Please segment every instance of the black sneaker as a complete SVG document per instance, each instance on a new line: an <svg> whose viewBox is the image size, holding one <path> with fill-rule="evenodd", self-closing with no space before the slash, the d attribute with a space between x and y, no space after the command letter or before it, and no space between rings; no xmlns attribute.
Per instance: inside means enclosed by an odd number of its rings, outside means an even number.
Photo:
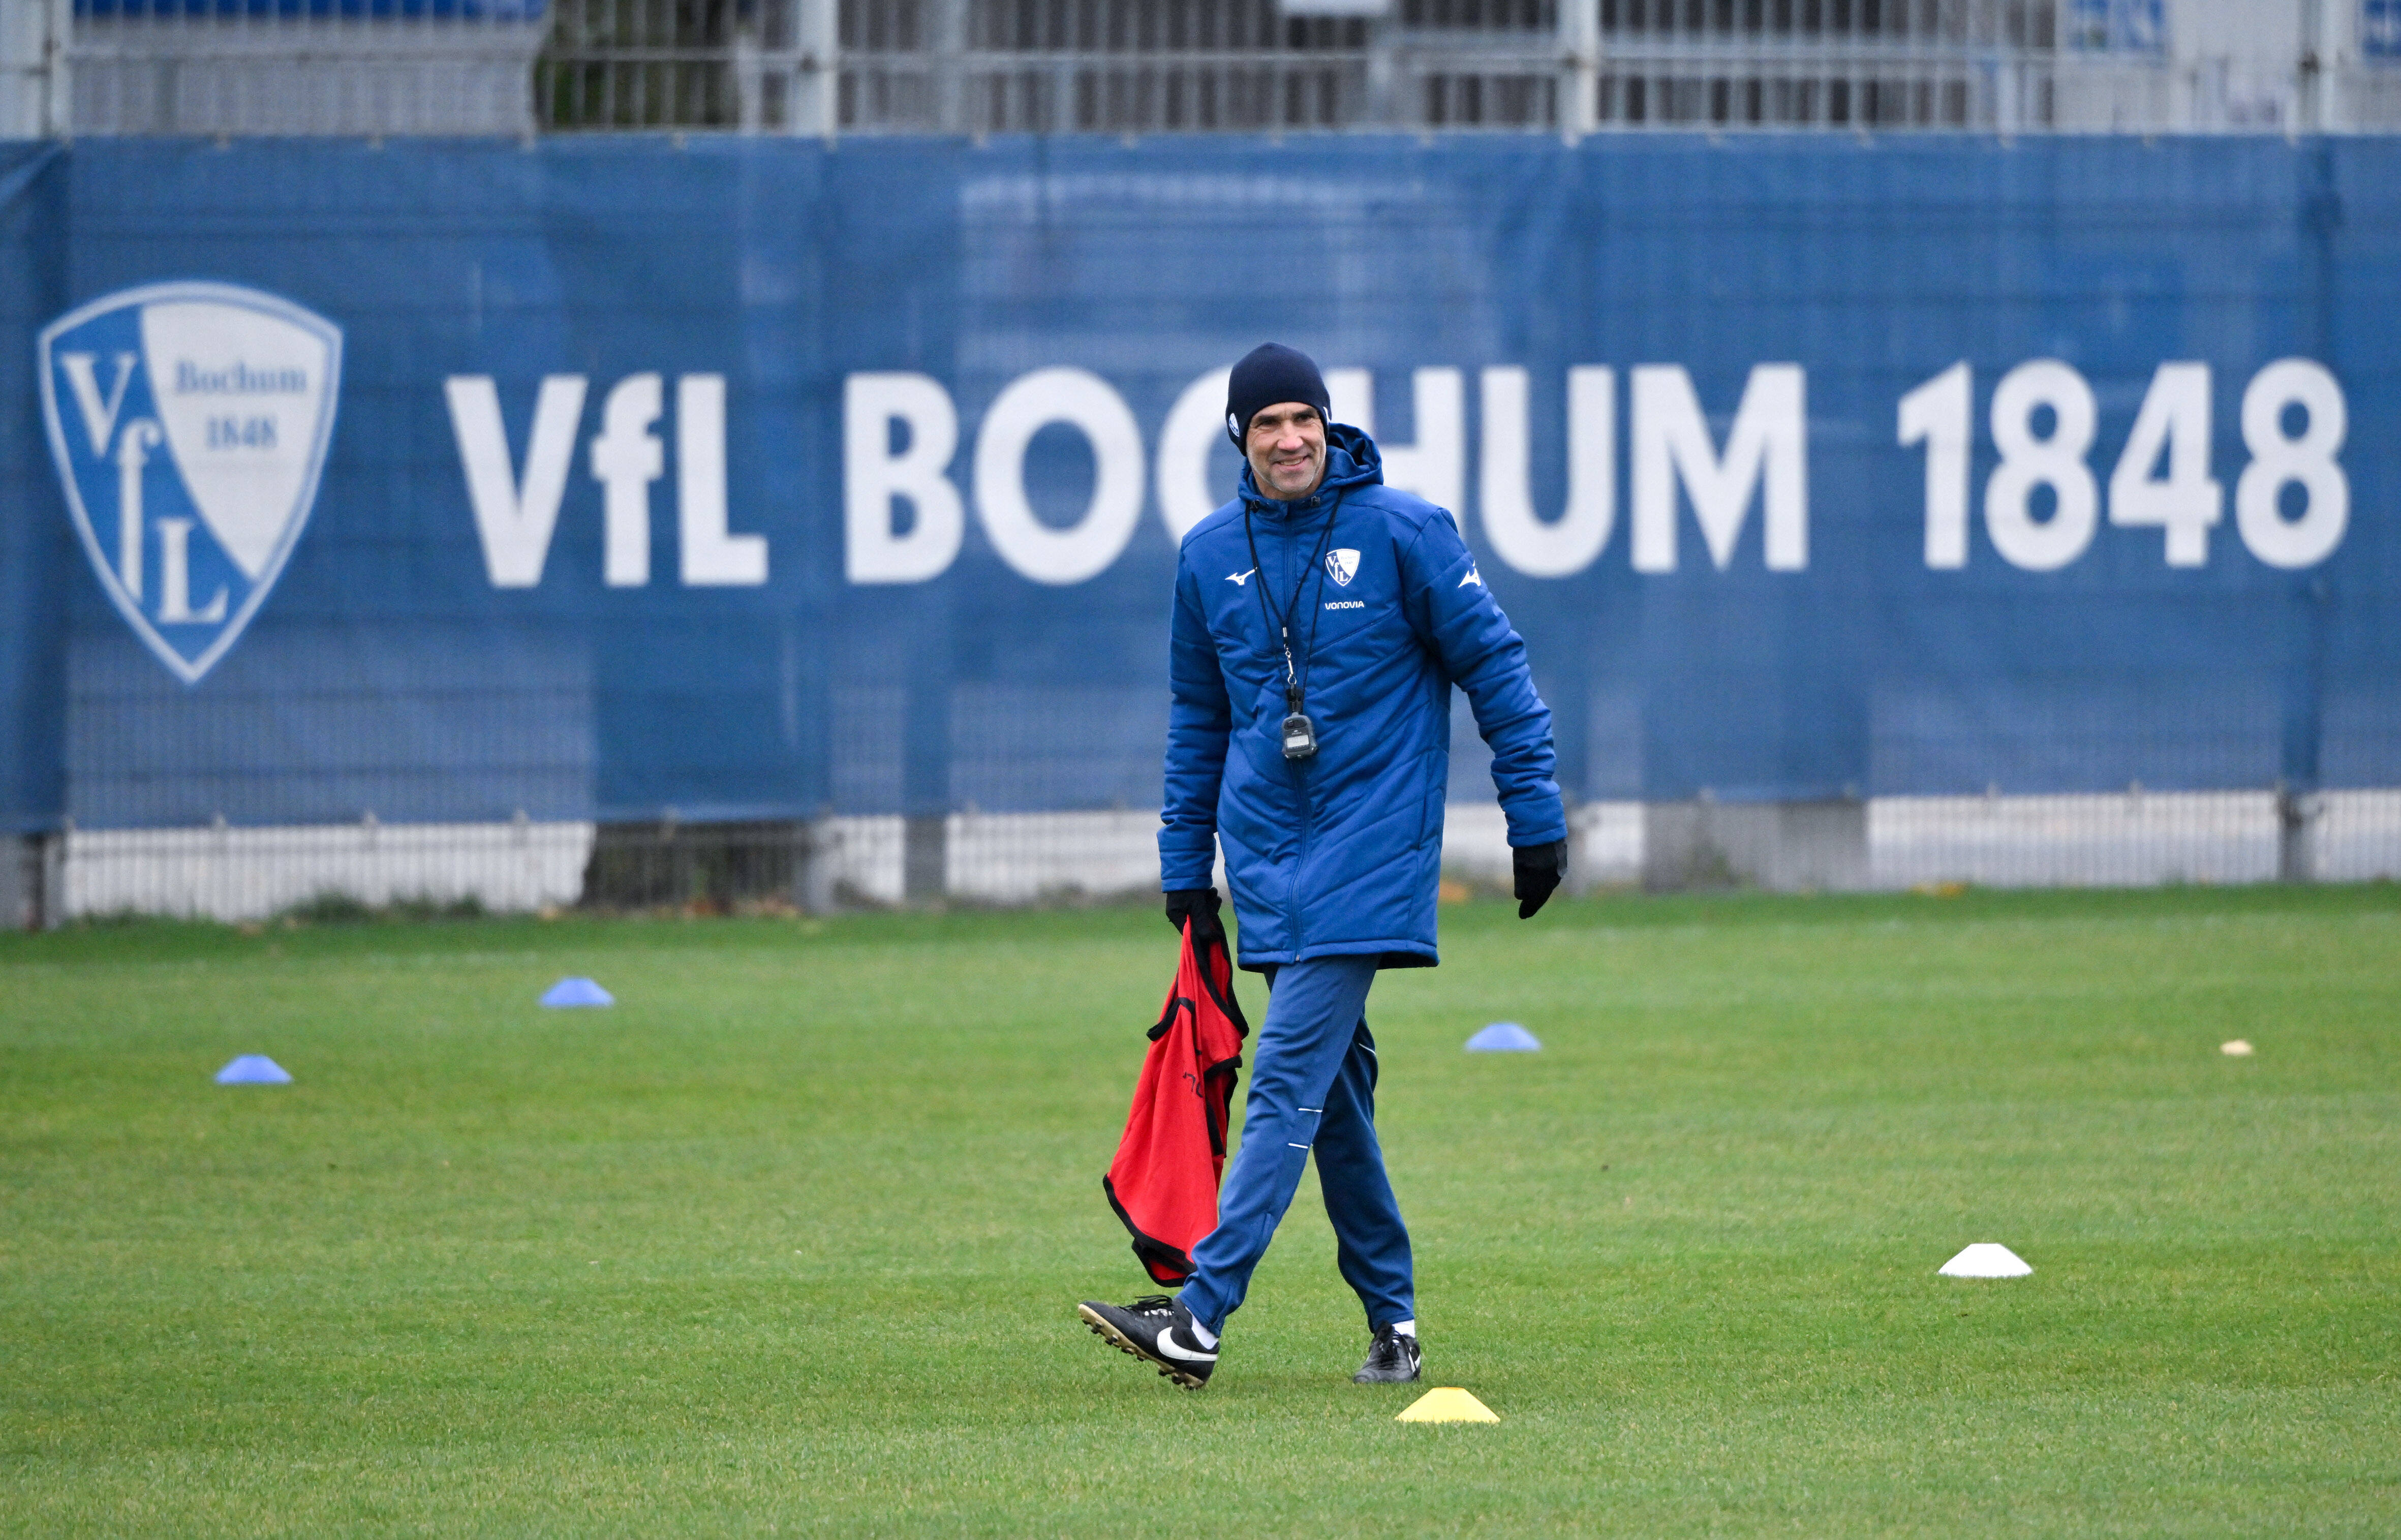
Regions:
<svg viewBox="0 0 2401 1540"><path fill-rule="evenodd" d="M1376 1329L1369 1354L1363 1367L1353 1377L1355 1383L1413 1382L1420 1379L1420 1349L1417 1337L1384 1327Z"/></svg>
<svg viewBox="0 0 2401 1540"><path fill-rule="evenodd" d="M1159 1373L1183 1388L1197 1389L1205 1384L1217 1360L1217 1350L1200 1346L1190 1313L1168 1295L1144 1297L1124 1307L1085 1300L1077 1313L1093 1332L1126 1352L1156 1366Z"/></svg>

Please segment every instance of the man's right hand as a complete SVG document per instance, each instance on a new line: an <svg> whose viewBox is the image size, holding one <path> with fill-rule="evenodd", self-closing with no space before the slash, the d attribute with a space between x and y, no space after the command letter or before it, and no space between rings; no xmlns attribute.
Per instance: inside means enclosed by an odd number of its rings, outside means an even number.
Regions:
<svg viewBox="0 0 2401 1540"><path fill-rule="evenodd" d="M1196 942L1214 941L1222 945L1227 938L1218 914L1222 901L1220 896L1213 887L1165 892L1165 914L1171 924L1182 932L1187 920L1191 922L1191 936Z"/></svg>

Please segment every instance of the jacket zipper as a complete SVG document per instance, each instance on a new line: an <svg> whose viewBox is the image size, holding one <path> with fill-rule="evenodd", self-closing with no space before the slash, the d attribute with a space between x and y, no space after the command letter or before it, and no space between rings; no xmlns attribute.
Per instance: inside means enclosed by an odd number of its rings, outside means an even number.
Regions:
<svg viewBox="0 0 2401 1540"><path fill-rule="evenodd" d="M1302 876L1313 831L1313 813L1310 792L1310 781L1308 767L1314 760L1298 762L1300 814L1300 840L1294 870L1289 905L1292 914L1293 952L1295 962L1298 961L1303 943ZM1286 538L1286 559L1297 552L1297 533L1293 521L1287 520ZM1305 571L1297 578L1300 588L1305 589L1309 574Z"/></svg>

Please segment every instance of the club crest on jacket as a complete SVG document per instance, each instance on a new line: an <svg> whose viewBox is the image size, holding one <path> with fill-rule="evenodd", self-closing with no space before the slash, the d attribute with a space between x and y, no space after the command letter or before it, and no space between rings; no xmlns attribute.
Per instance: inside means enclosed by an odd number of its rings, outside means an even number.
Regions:
<svg viewBox="0 0 2401 1540"><path fill-rule="evenodd" d="M1359 550L1344 548L1328 551L1326 558L1327 571L1338 585L1347 587L1357 573L1360 555Z"/></svg>
<svg viewBox="0 0 2401 1540"><path fill-rule="evenodd" d="M148 285L103 296L54 321L37 339L45 425L76 531L98 579L123 618L161 663L187 684L196 683L232 648L278 580L310 514L331 434L339 379L341 332L331 322L279 296L230 284L190 282Z"/></svg>

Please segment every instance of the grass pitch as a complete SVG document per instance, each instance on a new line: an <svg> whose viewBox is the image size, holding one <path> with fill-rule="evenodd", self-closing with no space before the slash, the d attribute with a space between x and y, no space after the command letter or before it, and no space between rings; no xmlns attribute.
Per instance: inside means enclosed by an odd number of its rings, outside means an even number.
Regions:
<svg viewBox="0 0 2401 1540"><path fill-rule="evenodd" d="M1636 1534L2392 1534L2401 1522L2401 892L2377 888L1558 903L1530 925L1499 903L1446 910L1444 968L1383 975L1370 1006L1385 1065L1379 1121L1417 1249L1430 1384L1464 1384L1502 1414L1499 1426L1396 1425L1415 1389L1351 1386L1366 1338L1308 1182L1203 1393L1177 1393L1076 1324L1077 1299L1148 1292L1099 1190L1173 946L1150 910L791 921L479 923L236 932L164 924L0 941L0 1530L36 1534L1062 1533L1192 1535L1580 1532ZM2007 1284L1939 1279L1942 1260L1979 1239L2007 1243L2037 1270ZM618 995L613 1011L542 1012L535 996L562 973L592 973ZM296 1085L221 1090L210 1074L238 1052L272 1053ZM1469 1057L1461 1040L1491 1019L1526 1022L1543 1053Z"/></svg>

